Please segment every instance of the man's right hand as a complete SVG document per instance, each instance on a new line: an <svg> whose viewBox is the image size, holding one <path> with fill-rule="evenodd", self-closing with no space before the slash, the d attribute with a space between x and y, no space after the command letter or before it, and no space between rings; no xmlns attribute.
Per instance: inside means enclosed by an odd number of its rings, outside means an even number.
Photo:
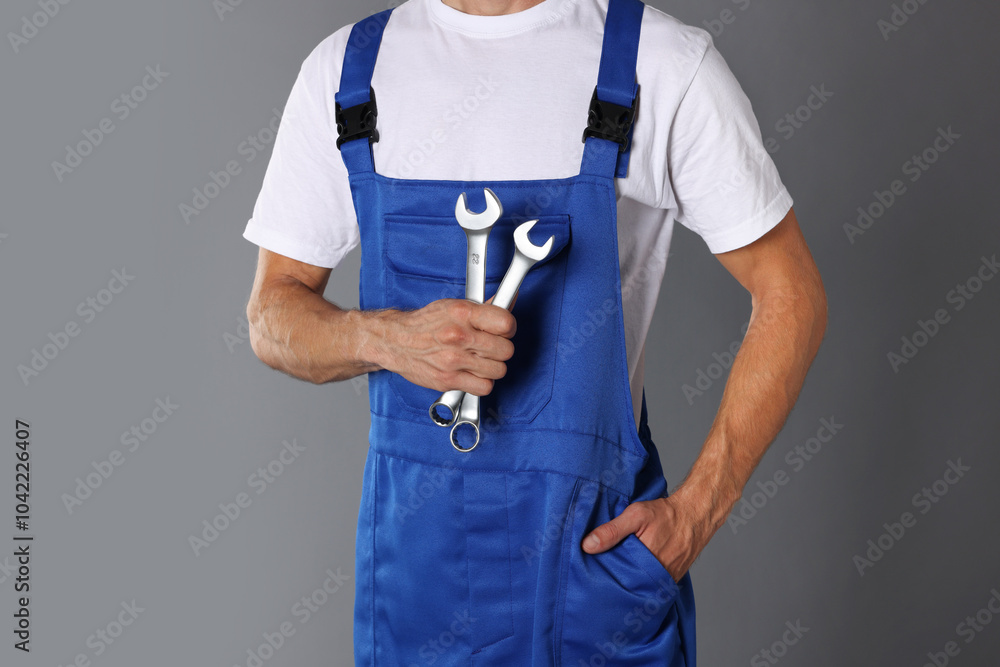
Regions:
<svg viewBox="0 0 1000 667"><path fill-rule="evenodd" d="M517 327L513 316L502 308L461 299L438 300L416 311L382 310L345 310L322 298L332 270L310 265L261 248L254 284L247 307L251 344L258 357L270 366L298 378L318 384L349 379L364 373L388 368L416 384L440 391L456 389L482 396L492 391L494 381L506 375L506 361L514 354L511 339Z"/></svg>
<svg viewBox="0 0 1000 667"><path fill-rule="evenodd" d="M415 384L440 391L458 389L480 397L492 392L494 381L506 375L506 361L512 357L514 349L511 339L516 331L516 320L507 310L488 304L478 304L464 299L442 299L414 311L383 310L379 318L384 324L380 344L372 341L379 349L379 365L404 377Z"/></svg>

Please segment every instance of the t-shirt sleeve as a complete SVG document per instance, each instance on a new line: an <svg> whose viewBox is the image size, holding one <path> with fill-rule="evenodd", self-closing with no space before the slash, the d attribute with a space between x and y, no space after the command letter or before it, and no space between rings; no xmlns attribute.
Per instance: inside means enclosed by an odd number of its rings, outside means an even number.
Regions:
<svg viewBox="0 0 1000 667"><path fill-rule="evenodd" d="M670 130L667 173L677 209L676 218L678 222L700 235L714 254L726 252L750 244L771 229L786 216L793 203L762 140L760 129L747 97L718 50L710 43L678 107Z"/></svg>
<svg viewBox="0 0 1000 667"><path fill-rule="evenodd" d="M303 62L284 109L271 156L253 212L243 234L244 238L268 250L312 265L333 269L359 241L360 235L346 168L336 144L337 133L334 118L334 98L340 78L339 66L345 45L340 31L323 41Z"/></svg>

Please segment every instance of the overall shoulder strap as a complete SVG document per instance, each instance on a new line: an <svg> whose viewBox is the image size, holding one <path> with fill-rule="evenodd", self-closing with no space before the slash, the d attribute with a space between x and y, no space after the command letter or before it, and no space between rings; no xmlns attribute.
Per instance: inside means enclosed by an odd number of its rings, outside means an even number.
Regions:
<svg viewBox="0 0 1000 667"><path fill-rule="evenodd" d="M340 88L335 97L338 134L337 144L350 175L375 171L371 145L379 140L377 128L377 104L371 83L377 57L384 30L393 9L389 9L373 15L355 24L351 32L344 57Z"/></svg>
<svg viewBox="0 0 1000 667"><path fill-rule="evenodd" d="M638 86L636 80L636 66L642 18L645 6L641 0L609 0L598 81L589 111L588 126L584 134L585 148L581 173L622 178L627 176L632 136L638 103Z"/></svg>

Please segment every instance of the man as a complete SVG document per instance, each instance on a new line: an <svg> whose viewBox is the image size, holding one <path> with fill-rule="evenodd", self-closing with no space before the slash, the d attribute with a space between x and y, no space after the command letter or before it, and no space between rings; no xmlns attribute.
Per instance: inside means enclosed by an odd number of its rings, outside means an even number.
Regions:
<svg viewBox="0 0 1000 667"><path fill-rule="evenodd" d="M414 0L332 34L306 59L291 93L265 180L245 237L262 247L248 311L253 349L265 364L315 384L369 374L372 425L358 528L354 647L356 664L625 665L694 665L694 601L688 569L726 518L794 404L826 328L826 301L821 281L745 96L706 33L632 0ZM752 318L727 382L717 417L689 474L669 496L646 422L642 356L675 220L694 230L752 297ZM537 219L527 238L530 245L555 244L526 277L510 311L466 291L465 279L482 270L487 298L494 294L514 253L516 228ZM456 389L481 410L482 441L448 443L449 434L426 414L439 393ZM361 309L344 310L322 298L332 268L358 243L362 245ZM493 196L503 208L484 257L467 250L460 206L489 218ZM406 504L416 488L424 501L417 510Z"/></svg>

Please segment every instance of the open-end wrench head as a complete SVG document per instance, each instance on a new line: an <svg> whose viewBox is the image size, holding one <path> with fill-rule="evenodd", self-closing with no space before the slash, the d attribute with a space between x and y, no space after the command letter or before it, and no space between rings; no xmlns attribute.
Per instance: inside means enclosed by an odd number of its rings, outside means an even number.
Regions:
<svg viewBox="0 0 1000 667"><path fill-rule="evenodd" d="M521 224L515 230L513 236L517 250L519 251L529 259L537 262L547 257L553 247L555 236L550 236L548 240L541 246L534 245L529 239L528 233L539 220L532 220Z"/></svg>
<svg viewBox="0 0 1000 667"><path fill-rule="evenodd" d="M455 215L460 226L464 229L471 231L481 231L491 227L502 217L502 206L500 200L490 189L486 188L484 192L487 204L486 210L480 213L474 213L468 210L466 192L460 195L456 204Z"/></svg>

